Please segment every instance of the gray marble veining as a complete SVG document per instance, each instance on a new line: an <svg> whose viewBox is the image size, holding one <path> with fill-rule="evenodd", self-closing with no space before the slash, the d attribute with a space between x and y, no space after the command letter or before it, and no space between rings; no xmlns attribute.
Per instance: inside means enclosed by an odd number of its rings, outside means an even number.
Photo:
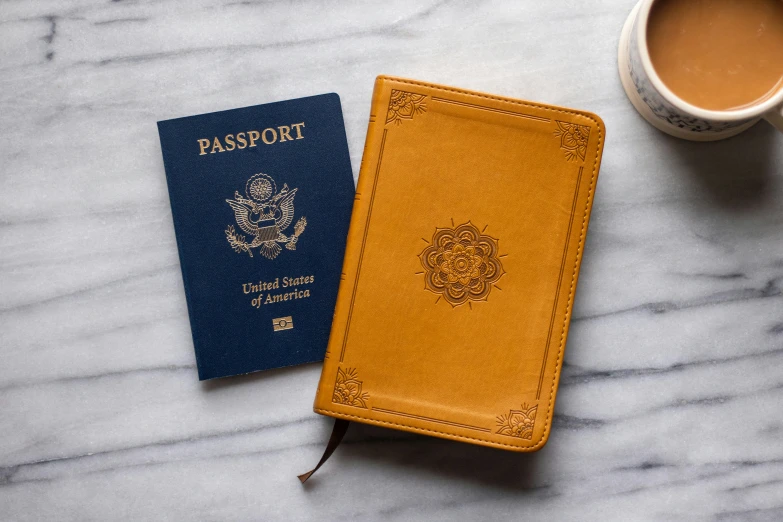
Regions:
<svg viewBox="0 0 783 522"><path fill-rule="evenodd" d="M210 520L529 520L782 520L783 512L783 139L764 123L725 143L697 144L674 140L645 124L625 99L615 70L619 30L634 0L361 2L293 1L9 1L0 3L0 516L9 520L205 519ZM294 478L318 459L332 423L310 410L321 365L311 365L201 384L197 379L156 126L157 120L333 91L341 95L354 170L358 173L373 81L376 74L393 74L595 111L607 122L607 141L584 258L551 442L537 454L521 455L364 426L352 426L347 441L305 488Z"/></svg>

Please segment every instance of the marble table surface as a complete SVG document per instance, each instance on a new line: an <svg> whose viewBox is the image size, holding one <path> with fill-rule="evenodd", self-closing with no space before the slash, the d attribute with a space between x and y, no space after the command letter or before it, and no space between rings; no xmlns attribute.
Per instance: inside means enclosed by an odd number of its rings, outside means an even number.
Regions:
<svg viewBox="0 0 783 522"><path fill-rule="evenodd" d="M783 520L783 139L765 122L726 142L699 145L669 138L642 121L625 98L616 72L616 48L621 27L635 0L557 1L168 1L11 0L0 3L0 519L7 520L668 520ZM608 134L549 444L537 454L517 454L365 426L354 426L329 463L303 488L295 478L319 458L332 423L311 410L320 364L198 383L156 124L157 120L334 91L341 95L354 173L358 174L373 82L377 74L399 75L594 111L605 120Z"/></svg>

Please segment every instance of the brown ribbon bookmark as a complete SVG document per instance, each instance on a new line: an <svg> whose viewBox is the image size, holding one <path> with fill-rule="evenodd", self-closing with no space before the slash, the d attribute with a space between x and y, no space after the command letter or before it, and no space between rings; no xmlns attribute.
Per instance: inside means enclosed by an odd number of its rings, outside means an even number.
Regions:
<svg viewBox="0 0 783 522"><path fill-rule="evenodd" d="M326 461L327 461L338 446L343 438L351 421L337 418L335 422L331 435L322 457L315 467L315 468L308 472L297 476L303 485Z"/></svg>

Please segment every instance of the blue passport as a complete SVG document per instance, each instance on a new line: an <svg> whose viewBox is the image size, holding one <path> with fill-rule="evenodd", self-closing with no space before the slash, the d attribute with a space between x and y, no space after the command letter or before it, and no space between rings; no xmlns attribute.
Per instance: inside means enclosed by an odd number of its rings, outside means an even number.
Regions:
<svg viewBox="0 0 783 522"><path fill-rule="evenodd" d="M335 93L157 122L159 133L199 375L201 380L323 360L335 306L354 195L353 178L339 97Z"/></svg>

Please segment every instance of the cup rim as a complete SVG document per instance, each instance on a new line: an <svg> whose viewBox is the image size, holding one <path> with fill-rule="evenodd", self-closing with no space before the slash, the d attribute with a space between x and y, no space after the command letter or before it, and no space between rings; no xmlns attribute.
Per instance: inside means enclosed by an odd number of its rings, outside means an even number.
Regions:
<svg viewBox="0 0 783 522"><path fill-rule="evenodd" d="M739 109L721 111L702 108L685 101L668 88L660 78L654 68L650 57L647 42L647 25L651 8L657 0L641 0L641 5L638 15L636 26L638 49L643 67L647 76L655 88L665 99L679 110L702 119L713 121L735 121L749 119L760 116L774 109L783 102L783 88L767 99L755 105Z"/></svg>

